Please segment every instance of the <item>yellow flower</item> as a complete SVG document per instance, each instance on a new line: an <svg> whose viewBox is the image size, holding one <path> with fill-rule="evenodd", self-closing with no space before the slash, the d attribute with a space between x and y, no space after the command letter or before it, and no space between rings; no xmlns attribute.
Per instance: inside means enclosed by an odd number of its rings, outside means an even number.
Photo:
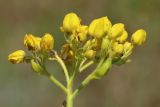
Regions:
<svg viewBox="0 0 160 107"><path fill-rule="evenodd" d="M81 42L86 40L87 39L88 27L89 26L81 25L83 26L79 26L76 31L77 35L77 37L78 41L82 41Z"/></svg>
<svg viewBox="0 0 160 107"><path fill-rule="evenodd" d="M12 53L8 56L8 61L12 63L13 64L15 64L20 63L24 61L25 53L23 50L18 50Z"/></svg>
<svg viewBox="0 0 160 107"><path fill-rule="evenodd" d="M49 51L53 49L54 43L54 39L51 34L46 33L42 38L42 39L40 43L41 50L45 51Z"/></svg>
<svg viewBox="0 0 160 107"><path fill-rule="evenodd" d="M89 26L89 34L94 37L99 38L101 38L106 35L109 31L112 25L110 21L107 17L103 17L101 18L100 18L93 20Z"/></svg>
<svg viewBox="0 0 160 107"><path fill-rule="evenodd" d="M139 45L140 45L146 41L146 31L142 29L137 30L135 33L132 34L131 40L134 44Z"/></svg>
<svg viewBox="0 0 160 107"><path fill-rule="evenodd" d="M114 39L118 37L123 33L124 29L124 24L120 23L116 23L118 24L114 24L111 29L109 36L110 38Z"/></svg>
<svg viewBox="0 0 160 107"><path fill-rule="evenodd" d="M26 34L24 38L24 44L27 48L29 50L39 50L40 48L40 44L41 38L33 36L32 34Z"/></svg>
<svg viewBox="0 0 160 107"><path fill-rule="evenodd" d="M75 31L80 25L80 21L81 21L79 17L74 13L70 13L68 14L64 17L62 31L67 32L73 33L73 31Z"/></svg>
<svg viewBox="0 0 160 107"><path fill-rule="evenodd" d="M95 57L96 53L96 51L92 50L87 50L84 54L84 56L90 59Z"/></svg>
<svg viewBox="0 0 160 107"><path fill-rule="evenodd" d="M123 45L118 43L119 42L115 42L113 45L113 51L118 54L122 54L124 49L124 46Z"/></svg>
<svg viewBox="0 0 160 107"><path fill-rule="evenodd" d="M120 37L119 36L116 40L120 42L121 43L125 42L127 39L128 35L127 31L124 30Z"/></svg>

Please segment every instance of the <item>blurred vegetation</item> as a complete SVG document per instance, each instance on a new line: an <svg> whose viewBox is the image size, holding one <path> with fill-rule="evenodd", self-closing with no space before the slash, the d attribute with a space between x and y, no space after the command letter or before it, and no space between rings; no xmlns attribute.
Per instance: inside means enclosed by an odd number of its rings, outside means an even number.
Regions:
<svg viewBox="0 0 160 107"><path fill-rule="evenodd" d="M76 12L82 19L83 23L88 24L90 23L92 19L107 15L113 23L121 22L125 23L126 27L130 34L138 28L142 28L146 30L148 34L147 42L141 47L136 49L131 58L132 62L119 67L118 66L114 66L108 76L102 80L92 82L89 87L82 91L76 100L75 107L160 107L160 83L159 85L160 65L159 61L160 59L160 40L159 36L160 28L160 0L87 0L0 0L0 69L0 106L5 107L61 107L61 104L64 99L63 93L54 85L49 81L46 78L37 76L31 69L29 65L25 64L12 65L6 60L9 53L17 49L24 49L23 42L23 38L26 33L32 33L36 35L42 35L47 32L53 34L56 40L56 49L60 48L64 41L63 35L58 28L62 25L62 21L65 14L71 12ZM56 63L52 63L48 66L49 70L64 81L61 70ZM82 75L77 83L85 77Z"/></svg>

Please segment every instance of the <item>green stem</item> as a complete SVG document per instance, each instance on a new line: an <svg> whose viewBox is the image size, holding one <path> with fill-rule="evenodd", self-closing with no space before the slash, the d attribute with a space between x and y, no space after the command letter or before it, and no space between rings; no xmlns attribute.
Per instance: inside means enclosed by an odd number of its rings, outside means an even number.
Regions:
<svg viewBox="0 0 160 107"><path fill-rule="evenodd" d="M80 68L80 72L81 72L90 66L95 62L93 61L91 61L89 62Z"/></svg>
<svg viewBox="0 0 160 107"><path fill-rule="evenodd" d="M111 65L111 58L108 58L105 62L104 59L101 59L101 60L97 66L97 68L89 75L83 80L81 84L73 93L73 98L75 98L81 90L87 86L92 80L98 79L104 76L105 76L105 75L108 71ZM105 70L104 68L105 66ZM100 75L101 74L103 75Z"/></svg>
<svg viewBox="0 0 160 107"><path fill-rule="evenodd" d="M67 85L67 100L66 98L67 102L67 106L65 107L73 107L73 96L72 91L73 83L73 79L71 78Z"/></svg>
<svg viewBox="0 0 160 107"><path fill-rule="evenodd" d="M84 58L84 60L82 60L79 67L83 67L82 66L87 60L87 58Z"/></svg>
<svg viewBox="0 0 160 107"><path fill-rule="evenodd" d="M50 75L48 76L49 80L50 80L63 91L67 94L67 90L65 86L58 81L53 75Z"/></svg>
<svg viewBox="0 0 160 107"><path fill-rule="evenodd" d="M94 76L94 72L93 72L85 79L84 79L80 86L73 92L73 98L75 98L81 90L87 86L90 82L91 81L95 79Z"/></svg>
<svg viewBox="0 0 160 107"><path fill-rule="evenodd" d="M68 71L62 59L58 56L56 52L55 51L55 56L57 60L63 69L66 79L66 82L70 81L69 80L69 76Z"/></svg>

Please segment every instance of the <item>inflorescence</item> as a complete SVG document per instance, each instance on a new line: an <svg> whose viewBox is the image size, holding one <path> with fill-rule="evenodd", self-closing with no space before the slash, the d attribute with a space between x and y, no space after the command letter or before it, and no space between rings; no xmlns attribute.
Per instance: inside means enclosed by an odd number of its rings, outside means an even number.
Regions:
<svg viewBox="0 0 160 107"><path fill-rule="evenodd" d="M134 48L143 44L146 40L146 31L142 29L135 31L129 39L128 33L123 23L112 24L110 20L109 20L107 16L95 19L91 22L89 26L81 24L81 19L74 13L68 13L64 18L63 23L60 29L64 34L65 39L66 43L62 46L60 50L56 51L54 49L54 39L51 34L47 33L42 37L35 36L31 34L26 34L24 38L24 45L30 52L29 56L23 50L19 50L12 53L8 56L8 60L12 63L15 64L24 62L31 63L33 70L37 73L41 75L49 75L45 65L47 60L58 61L62 67L64 71L66 78L66 82L74 78L78 74L90 66L94 64L96 69L84 80L79 88L73 94L73 95L77 94L79 90L86 86L92 79L99 79L105 76L109 70L112 64L121 65L126 63L130 61L129 58Z"/></svg>

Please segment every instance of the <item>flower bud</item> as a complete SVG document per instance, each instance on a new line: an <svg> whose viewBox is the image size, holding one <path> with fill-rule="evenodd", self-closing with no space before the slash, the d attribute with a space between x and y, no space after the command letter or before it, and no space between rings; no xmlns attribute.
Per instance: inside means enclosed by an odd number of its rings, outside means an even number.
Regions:
<svg viewBox="0 0 160 107"><path fill-rule="evenodd" d="M101 49L104 50L108 49L108 48L110 41L108 37L104 37L106 38L103 38L101 46Z"/></svg>
<svg viewBox="0 0 160 107"><path fill-rule="evenodd" d="M130 52L129 53L132 51L133 47L133 45L129 42L125 42L124 45L124 52L126 53Z"/></svg>
<svg viewBox="0 0 160 107"><path fill-rule="evenodd" d="M45 51L49 51L53 49L54 43L54 39L51 34L46 33L42 38L42 39L40 43L41 50Z"/></svg>
<svg viewBox="0 0 160 107"><path fill-rule="evenodd" d="M114 24L111 29L109 36L110 38L114 39L118 37L123 33L124 29L124 24L120 23L116 23L118 24Z"/></svg>
<svg viewBox="0 0 160 107"><path fill-rule="evenodd" d="M92 39L91 42L91 46L93 49L97 49L96 50L100 48L101 40L97 39Z"/></svg>
<svg viewBox="0 0 160 107"><path fill-rule="evenodd" d="M78 41L82 42L86 40L87 39L88 27L89 26L81 25L83 26L79 26L76 31L77 35Z"/></svg>
<svg viewBox="0 0 160 107"><path fill-rule="evenodd" d="M62 28L64 32L68 32L73 33L73 31L75 31L80 25L80 18L74 13L71 13L67 14L64 18L63 23L63 27Z"/></svg>
<svg viewBox="0 0 160 107"><path fill-rule="evenodd" d="M95 57L96 53L96 51L92 50L87 50L84 54L84 56L90 59Z"/></svg>
<svg viewBox="0 0 160 107"><path fill-rule="evenodd" d="M123 46L124 50L123 52L123 56L120 58L116 59L115 57L114 62L116 65L121 65L126 63L131 61L128 59L129 56L132 52L133 48L133 44L132 44L129 42L125 42Z"/></svg>
<svg viewBox="0 0 160 107"><path fill-rule="evenodd" d="M99 38L101 38L106 35L109 31L112 25L110 21L107 17L103 17L101 18L100 18L93 20L89 26L89 34L94 37Z"/></svg>
<svg viewBox="0 0 160 107"><path fill-rule="evenodd" d="M40 48L40 44L41 38L33 36L32 34L26 34L24 38L24 44L27 48L29 50L39 50Z"/></svg>
<svg viewBox="0 0 160 107"><path fill-rule="evenodd" d="M87 49L91 47L91 45L92 41L90 39L86 41L83 47L85 49Z"/></svg>
<svg viewBox="0 0 160 107"><path fill-rule="evenodd" d="M119 36L116 40L120 42L121 43L125 42L127 39L128 35L127 31L123 31L123 32L120 37Z"/></svg>
<svg viewBox="0 0 160 107"><path fill-rule="evenodd" d="M25 55L26 55L24 51L22 50L18 50L12 53L8 56L8 61L12 63L13 64L15 64L23 62L24 60Z"/></svg>
<svg viewBox="0 0 160 107"><path fill-rule="evenodd" d="M31 61L31 65L34 72L40 75L41 74L46 74L47 76L48 72L44 69L46 68L43 67L33 59Z"/></svg>
<svg viewBox="0 0 160 107"><path fill-rule="evenodd" d="M120 44L117 42L116 41L113 45L113 51L118 54L124 53L123 52L124 48L122 44Z"/></svg>
<svg viewBox="0 0 160 107"><path fill-rule="evenodd" d="M146 31L142 29L137 30L135 33L132 34L131 41L136 45L140 45L145 42L146 38Z"/></svg>

